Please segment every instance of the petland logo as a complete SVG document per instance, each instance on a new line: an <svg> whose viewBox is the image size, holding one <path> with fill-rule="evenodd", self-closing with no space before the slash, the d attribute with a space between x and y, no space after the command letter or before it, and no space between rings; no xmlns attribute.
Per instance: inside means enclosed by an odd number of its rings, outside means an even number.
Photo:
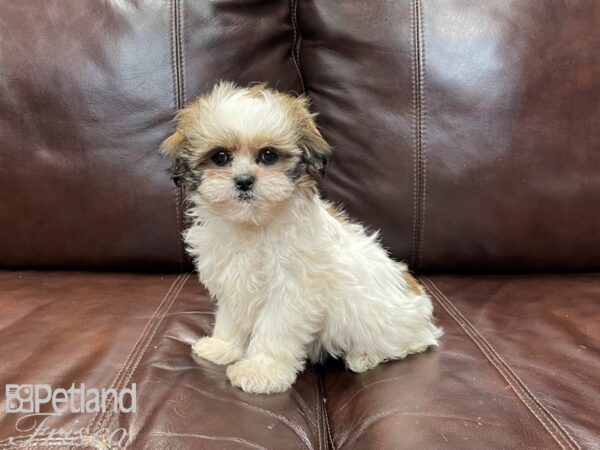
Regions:
<svg viewBox="0 0 600 450"><path fill-rule="evenodd" d="M129 388L117 389L111 388L105 389L87 388L82 382L77 388L73 383L69 389L61 388L53 389L50 385L44 384L6 384L6 400L5 407L6 413L20 413L31 414L60 415L67 412L74 413L94 413L110 411L124 413L135 413L137 409L136 386L135 382Z"/></svg>

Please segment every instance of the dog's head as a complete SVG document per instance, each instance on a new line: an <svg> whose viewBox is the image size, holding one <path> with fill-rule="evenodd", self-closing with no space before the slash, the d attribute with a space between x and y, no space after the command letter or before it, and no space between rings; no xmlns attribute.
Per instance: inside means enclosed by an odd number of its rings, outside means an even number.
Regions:
<svg viewBox="0 0 600 450"><path fill-rule="evenodd" d="M331 149L316 127L313 114L308 109L308 100L305 96L295 97L277 92L262 85L240 88L229 82L220 82L210 92L191 102L176 115L176 131L164 141L161 148L163 154L173 160L173 179L179 185L183 185L193 201L208 214L239 222L263 223L292 196L315 192L318 179L325 173L331 157Z"/></svg>

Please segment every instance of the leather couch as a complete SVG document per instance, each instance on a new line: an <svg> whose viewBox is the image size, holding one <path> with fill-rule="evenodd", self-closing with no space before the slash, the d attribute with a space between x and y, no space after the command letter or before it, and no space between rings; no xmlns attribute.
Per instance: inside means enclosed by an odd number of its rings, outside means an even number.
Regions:
<svg viewBox="0 0 600 450"><path fill-rule="evenodd" d="M63 414L50 416L45 430L35 430L35 418L7 412L5 394L0 399L0 448L117 449L101 432L122 429L131 449L600 449L600 45L600 3L596 0L434 0L328 1L224 0L202 1L0 0L0 384L44 384L66 388L76 382L99 388L137 386L137 413ZM250 396L230 386L221 367L191 359L190 344L210 330L214 306L192 272L179 235L186 225L184 196L169 179L168 164L158 154L159 142L171 131L173 113L220 78L245 83L263 80L283 91L305 92L312 100L323 134L335 147L335 158L323 185L324 196L344 204L350 215L380 231L385 245L416 272L434 300L436 318L446 332L438 349L356 376L335 361L305 370L291 391L273 396Z"/></svg>

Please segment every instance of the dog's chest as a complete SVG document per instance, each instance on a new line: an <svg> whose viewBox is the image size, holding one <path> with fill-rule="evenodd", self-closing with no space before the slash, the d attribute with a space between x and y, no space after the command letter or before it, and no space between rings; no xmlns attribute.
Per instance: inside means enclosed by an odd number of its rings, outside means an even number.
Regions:
<svg viewBox="0 0 600 450"><path fill-rule="evenodd" d="M218 300L234 301L239 298L246 301L250 298L257 299L261 296L267 281L266 252L265 247L259 236L238 236L233 233L228 233L226 229L219 229L214 226L209 227L198 227L193 236L188 235L187 243L191 248L193 254L197 256L197 269L201 280Z"/></svg>

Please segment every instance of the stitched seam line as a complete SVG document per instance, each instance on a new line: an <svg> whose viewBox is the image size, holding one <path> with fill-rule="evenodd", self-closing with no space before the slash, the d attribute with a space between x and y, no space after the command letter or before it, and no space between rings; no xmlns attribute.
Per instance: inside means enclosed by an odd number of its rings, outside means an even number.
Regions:
<svg viewBox="0 0 600 450"><path fill-rule="evenodd" d="M486 358L497 370L508 383L519 398L549 433L563 449L581 449L577 443L558 421L543 405L483 336L477 330L439 288L427 276L422 279L432 295L438 302L479 348Z"/></svg>
<svg viewBox="0 0 600 450"><path fill-rule="evenodd" d="M171 18L171 31L170 35L171 43L172 68L173 78L174 108L176 112L183 107L185 100L183 70L183 54L182 31L182 14L180 1L176 0L171 0L170 8ZM178 247L178 253L180 270L185 270L186 260L186 256L182 239L182 233L184 228L183 207L182 207L185 194L182 187L177 187L175 195L178 237L177 235Z"/></svg>
<svg viewBox="0 0 600 450"><path fill-rule="evenodd" d="M117 375L111 388L120 389L127 385L132 375L149 345L163 319L172 306L179 293L189 278L190 274L180 274L173 283L160 304L155 313L144 329L138 340L132 349L125 363ZM105 412L96 419L96 425L91 425L94 434L102 430L112 416L113 411L111 411L112 403L112 397L107 404Z"/></svg>
<svg viewBox="0 0 600 450"><path fill-rule="evenodd" d="M320 369L315 373L317 373L318 386L321 400L322 399L324 415L324 419L325 433L326 431L329 446L332 450L336 450L336 448L331 432L330 424L330 420L327 408L322 379L322 374Z"/></svg>
<svg viewBox="0 0 600 450"><path fill-rule="evenodd" d="M300 81L303 93L306 93L306 89L301 69L300 68L300 52L301 40L302 38L297 18L298 0L292 0L291 5L291 19L293 30L293 40L291 54L292 52L292 60L298 74Z"/></svg>
<svg viewBox="0 0 600 450"><path fill-rule="evenodd" d="M106 441L102 441L94 435L82 435L83 441L90 441L88 442L79 442L79 437L75 438L53 437L49 434L38 434L35 438L31 435L16 437L10 442L0 444L0 449L28 448L33 447L69 447L70 450L77 449L84 449L92 448L96 450L120 450L124 448L119 446L110 446ZM14 444L17 444L16 448Z"/></svg>
<svg viewBox="0 0 600 450"><path fill-rule="evenodd" d="M415 0L411 3L413 46L412 50L413 56L413 76L414 133L414 175L413 196L414 200L413 211L413 228L412 267L417 270L421 269L423 243L425 211L425 169L426 163L424 149L424 119L424 81L424 61L423 38L422 9L421 0Z"/></svg>
<svg viewBox="0 0 600 450"><path fill-rule="evenodd" d="M323 443L324 439L323 436L322 427L323 421L321 408L322 404L316 370L315 371L314 365L311 365L311 369L312 371L315 389L316 397L316 403L317 425L317 435L319 446L319 450L323 450ZM327 447L327 444L324 445Z"/></svg>
<svg viewBox="0 0 600 450"><path fill-rule="evenodd" d="M306 88L300 66L300 47L302 38L297 18L298 0L291 0L291 11L290 15L293 31L293 40L291 52L292 60L300 80L303 93L306 93ZM317 422L317 437L319 444L319 449L328 448L328 442L324 438L323 424L328 421L326 408L324 404L322 392L320 388L320 379L313 365L311 365L316 391L317 402L316 406ZM328 424L324 426L329 430Z"/></svg>
<svg viewBox="0 0 600 450"><path fill-rule="evenodd" d="M521 400L530 410L562 448L581 449L569 434L546 408L540 403L532 392L488 342L438 287L429 278L423 277L429 290L442 306L461 327L480 349L484 355L500 373L510 385ZM561 442L561 439L566 442Z"/></svg>
<svg viewBox="0 0 600 450"><path fill-rule="evenodd" d="M38 434L37 437L33 438L34 435L28 435L15 437L11 440L7 439L0 442L0 449L15 448L13 444L21 444L16 447L27 447L23 444L27 443L27 444L31 443L31 446L36 446L35 444L48 442L50 446L56 445L60 438L56 437L50 437L50 435L46 433L47 434ZM69 444L65 443L67 441L63 439L62 444L63 446L74 445L73 443Z"/></svg>
<svg viewBox="0 0 600 450"><path fill-rule="evenodd" d="M186 97L185 90L185 69L184 48L183 41L184 27L183 16L184 18L183 10L184 0L181 0L176 2L178 6L177 10L177 41L178 45L177 49L179 76L179 91L180 95L178 101L178 107L182 108L184 105Z"/></svg>
<svg viewBox="0 0 600 450"><path fill-rule="evenodd" d="M173 305L190 276L189 273L184 275L177 287L173 292L171 299L166 305L164 310L153 325L153 329L138 353L138 354L134 360L135 361L132 367L127 370L126 375L121 384L117 389L121 389L129 383L139 364L142 358L146 352L158 329L166 315ZM107 425L114 414L114 411L110 410L110 406L106 406L107 413L99 429L100 430Z"/></svg>
<svg viewBox="0 0 600 450"><path fill-rule="evenodd" d="M426 216L427 184L427 166L426 143L425 127L427 110L426 98L425 94L426 66L425 62L426 60L425 45L424 41L425 37L425 29L423 14L423 6L421 0L417 0L418 10L417 16L420 27L420 69L421 73L420 82L421 111L420 126L421 152L420 153L421 161L420 165L421 171L421 188L420 227L417 269L420 270L422 265L424 250L425 220Z"/></svg>
<svg viewBox="0 0 600 450"><path fill-rule="evenodd" d="M162 316L163 312L167 307L168 301L171 295L183 282L184 275L179 275L168 290L153 316L148 322L138 340L131 350L124 364L120 370L112 384L111 388L115 389L127 385L122 381L126 376L127 371L137 357L147 338L154 326L154 323ZM105 413L97 413L97 424L91 427L94 432L98 432L105 423L105 416L112 405L112 399L109 400Z"/></svg>
<svg viewBox="0 0 600 450"><path fill-rule="evenodd" d="M48 434L38 434L36 438L31 439L32 435L16 437L13 439L12 443L6 442L0 444L0 449L8 449L21 448L38 447L42 446L47 447L68 447L71 449L85 449L92 448L96 450L106 450L117 449L120 447L111 447L101 444L94 445L91 443L77 442L79 438L68 438L52 437ZM87 435L83 435L83 438L92 441L95 436ZM15 448L14 444L18 444Z"/></svg>
<svg viewBox="0 0 600 450"><path fill-rule="evenodd" d="M113 390L121 378L123 370L130 364L130 360L146 335L149 331L151 323L155 320L157 316L163 307L174 287L176 286L182 275L179 275L172 283L155 311L150 319L146 324L139 338L132 348L126 359L124 364L117 374L110 387ZM97 422L101 420L101 412L97 412L91 423L91 429L94 430L98 424Z"/></svg>

